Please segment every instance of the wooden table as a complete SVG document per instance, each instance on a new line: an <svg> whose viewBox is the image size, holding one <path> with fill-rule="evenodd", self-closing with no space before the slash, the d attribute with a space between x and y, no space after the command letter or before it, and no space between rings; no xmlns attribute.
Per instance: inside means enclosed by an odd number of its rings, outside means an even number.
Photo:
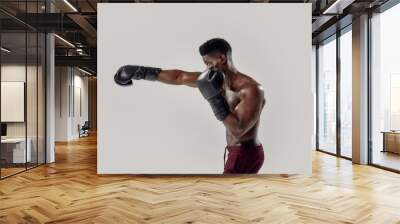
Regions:
<svg viewBox="0 0 400 224"><path fill-rule="evenodd" d="M383 133L383 148L382 152L390 152L398 154L400 154L400 131L384 131L380 133Z"/></svg>
<svg viewBox="0 0 400 224"><path fill-rule="evenodd" d="M32 157L31 148L32 142L30 138L24 139L26 138L8 138L4 139L1 139L1 160L5 160L1 163L18 164L24 164L27 162L31 162L31 155ZM28 144L25 143L26 140ZM27 145L28 146L26 148L25 145Z"/></svg>

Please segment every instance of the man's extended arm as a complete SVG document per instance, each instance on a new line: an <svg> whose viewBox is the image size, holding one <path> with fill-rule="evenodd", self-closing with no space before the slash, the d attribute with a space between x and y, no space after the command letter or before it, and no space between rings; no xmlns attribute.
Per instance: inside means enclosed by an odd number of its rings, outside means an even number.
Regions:
<svg viewBox="0 0 400 224"><path fill-rule="evenodd" d="M200 74L200 72L189 72L173 69L175 70L162 70L158 75L157 80L164 83L168 84L177 85L185 85L193 87L197 87L197 86L196 82Z"/></svg>
<svg viewBox="0 0 400 224"><path fill-rule="evenodd" d="M259 118L260 113L261 113L264 101L264 94L262 88L255 85L253 85L240 91L240 95L241 101L227 117L222 121L230 133L234 136L239 139L251 129L255 124Z"/></svg>
<svg viewBox="0 0 400 224"><path fill-rule="evenodd" d="M124 86L131 85L133 80L139 80L143 79L146 80L153 81L157 80L164 83L176 85L185 85L193 87L197 86L196 82L201 72L188 72L176 69L172 70L163 70L160 68L143 66L133 65L126 65L119 68L114 77L115 82L120 85Z"/></svg>

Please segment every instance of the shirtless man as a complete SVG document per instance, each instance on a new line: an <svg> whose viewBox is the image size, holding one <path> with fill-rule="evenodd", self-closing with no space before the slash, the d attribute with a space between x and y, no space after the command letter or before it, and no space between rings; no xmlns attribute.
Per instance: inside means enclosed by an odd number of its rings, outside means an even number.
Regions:
<svg viewBox="0 0 400 224"><path fill-rule="evenodd" d="M215 38L207 41L199 47L200 54L207 68L204 72L189 72L175 69L173 70L163 70L159 68L131 65L122 66L117 72L114 77L115 82L120 85L125 86L132 84L132 79L137 80L142 79L155 81L156 80L167 84L180 85L186 85L192 87L197 87L210 104L216 118L222 122L226 128L226 135L228 155L226 162L224 157L224 174L233 173L257 173L262 166L264 161L264 153L262 145L257 137L260 115L265 103L263 87L250 77L238 71L233 64L232 57L232 50L230 45L226 40L219 38Z"/></svg>

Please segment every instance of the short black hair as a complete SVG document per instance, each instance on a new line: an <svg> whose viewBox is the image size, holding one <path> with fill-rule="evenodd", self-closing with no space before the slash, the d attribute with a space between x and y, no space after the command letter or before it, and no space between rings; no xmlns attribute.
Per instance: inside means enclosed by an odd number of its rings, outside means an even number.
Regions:
<svg viewBox="0 0 400 224"><path fill-rule="evenodd" d="M216 52L224 54L227 56L228 53L231 53L232 50L230 44L225 40L221 38L215 38L208 40L199 47L199 51L201 56L207 55L207 54Z"/></svg>

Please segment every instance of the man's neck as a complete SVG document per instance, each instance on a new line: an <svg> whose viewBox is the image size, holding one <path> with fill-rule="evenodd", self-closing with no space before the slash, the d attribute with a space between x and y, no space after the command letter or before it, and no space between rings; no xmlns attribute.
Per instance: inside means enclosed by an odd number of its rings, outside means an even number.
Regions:
<svg viewBox="0 0 400 224"><path fill-rule="evenodd" d="M238 71L234 68L233 69L229 68L228 69L224 71L225 75L226 85L227 87L232 88L234 81L237 77L237 75Z"/></svg>

